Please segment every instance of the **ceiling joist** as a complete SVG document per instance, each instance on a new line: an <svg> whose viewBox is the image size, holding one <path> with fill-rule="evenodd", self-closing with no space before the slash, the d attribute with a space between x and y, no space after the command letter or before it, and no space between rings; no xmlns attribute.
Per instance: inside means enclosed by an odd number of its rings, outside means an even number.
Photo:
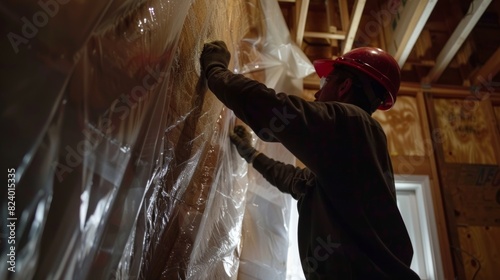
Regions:
<svg viewBox="0 0 500 280"><path fill-rule="evenodd" d="M472 85L477 86L481 85L484 86L488 86L494 76L495 77L499 72L500 70L499 66L500 64L500 46L488 60L474 75L471 79Z"/></svg>
<svg viewBox="0 0 500 280"><path fill-rule="evenodd" d="M401 17L401 21L398 25L395 31L392 39L392 43L388 45L388 50L398 62L399 66L402 67L406 61L423 29L438 0L426 0L422 1L409 1L404 9L403 14Z"/></svg>
<svg viewBox="0 0 500 280"><path fill-rule="evenodd" d="M451 36L437 57L435 66L431 70L425 79L424 83L431 83L438 80L445 69L456 54L486 9L492 0L475 0L470 5L469 11L460 22Z"/></svg>
<svg viewBox="0 0 500 280"><path fill-rule="evenodd" d="M488 88L497 93L500 86L500 32L498 28L500 16L500 0L439 0L399 1L377 0L370 1L362 0L277 0L289 3L283 5L287 12L291 34L297 44L304 49L311 59L326 58L346 53L356 46L368 45L383 48L396 58L402 70L403 81L426 86L437 86L441 85L460 86L465 88L476 87ZM305 81L305 86L312 82L319 84L319 80L315 75L311 75L311 81ZM470 51L464 47L467 41L475 43ZM312 38L305 42L304 38Z"/></svg>
<svg viewBox="0 0 500 280"><path fill-rule="evenodd" d="M366 0L356 0L356 1L353 8L352 17L347 33L347 34L342 50L342 54L344 54L352 49L352 48L356 33L358 29L366 2Z"/></svg>
<svg viewBox="0 0 500 280"><path fill-rule="evenodd" d="M347 30L349 26L350 20L347 0L338 0L339 10L340 17L341 21L341 29L343 30Z"/></svg>
<svg viewBox="0 0 500 280"><path fill-rule="evenodd" d="M299 0L295 2L297 2L298 14L297 12L298 17L296 29L296 42L298 46L301 46L303 41L304 35L307 16L308 11L309 7L309 0Z"/></svg>

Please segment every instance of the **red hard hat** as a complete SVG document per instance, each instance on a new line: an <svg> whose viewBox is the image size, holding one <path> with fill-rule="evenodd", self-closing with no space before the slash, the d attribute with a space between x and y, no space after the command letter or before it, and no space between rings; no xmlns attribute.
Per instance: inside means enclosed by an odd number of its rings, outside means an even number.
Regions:
<svg viewBox="0 0 500 280"><path fill-rule="evenodd" d="M398 64L394 58L382 49L370 47L360 47L362 48L357 48L341 56L334 60L326 59L315 60L313 63L316 71L320 78L328 75L333 70L335 65L343 65L354 68L366 74L382 85L387 91L386 101L377 108L381 110L389 110L395 103L400 84L400 69Z"/></svg>

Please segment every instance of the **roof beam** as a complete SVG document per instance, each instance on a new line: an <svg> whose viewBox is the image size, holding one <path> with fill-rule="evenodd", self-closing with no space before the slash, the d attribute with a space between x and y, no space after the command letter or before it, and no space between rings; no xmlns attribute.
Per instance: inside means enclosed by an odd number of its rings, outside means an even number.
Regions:
<svg viewBox="0 0 500 280"><path fill-rule="evenodd" d="M403 16L401 16L401 23L399 23L392 39L394 44L389 45L391 48L396 46L396 50L389 50L397 61L400 67L402 67L406 61L423 29L438 0L426 0L422 1L409 1L405 9Z"/></svg>
<svg viewBox="0 0 500 280"><path fill-rule="evenodd" d="M298 46L301 47L303 41L304 35L307 16L310 0L297 0L298 16L296 31L296 37L295 39Z"/></svg>
<svg viewBox="0 0 500 280"><path fill-rule="evenodd" d="M332 33L322 32L317 32L308 31L304 32L304 37L318 38L329 39L340 40L344 40L346 36L343 32Z"/></svg>
<svg viewBox="0 0 500 280"><path fill-rule="evenodd" d="M482 84L490 82L500 71L500 47L498 47L496 51L494 53L482 67L475 73L471 79L472 84L476 86Z"/></svg>
<svg viewBox="0 0 500 280"><path fill-rule="evenodd" d="M348 5L347 0L338 0L338 3L340 12L339 12L341 20L341 30L344 31L348 29L349 24L350 20L349 16Z"/></svg>
<svg viewBox="0 0 500 280"><path fill-rule="evenodd" d="M347 33L346 39L343 46L342 53L343 54L344 54L352 49L352 47L355 37L357 31L359 26L362 14L363 11L366 3L366 0L356 0L356 1L353 7L352 19L349 26Z"/></svg>
<svg viewBox="0 0 500 280"><path fill-rule="evenodd" d="M439 79L441 75L462 45L492 0L474 0L469 7L469 12L462 19L436 59L436 65L431 70L425 79L424 83L432 83Z"/></svg>

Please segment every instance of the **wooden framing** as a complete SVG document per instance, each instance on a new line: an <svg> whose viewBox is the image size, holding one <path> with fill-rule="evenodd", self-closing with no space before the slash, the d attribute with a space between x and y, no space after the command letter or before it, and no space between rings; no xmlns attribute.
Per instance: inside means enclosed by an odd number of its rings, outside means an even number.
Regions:
<svg viewBox="0 0 500 280"><path fill-rule="evenodd" d="M477 0L479 1L474 1L471 4L472 11L470 16L463 18L445 45L442 49L436 60L436 65L431 70L426 78L427 82L433 82L438 80L442 73L451 61L465 40L476 24L479 19L486 9L492 0Z"/></svg>
<svg viewBox="0 0 500 280"><path fill-rule="evenodd" d="M292 35L295 39L295 41L298 46L302 46L304 37L308 37L329 39L345 41L342 48L342 54L351 50L357 30L358 30L366 0L356 0L352 13L348 12L347 0L338 0L340 11L342 30L333 30L329 27L329 32L307 31L305 30L310 1L311 0L283 1L279 0L279 2L295 3L296 13L295 11L296 23L292 28ZM331 16L327 10L327 17Z"/></svg>
<svg viewBox="0 0 500 280"><path fill-rule="evenodd" d="M487 92L473 92L469 89L443 87L441 88L430 88L426 90L425 97L430 118L429 123L433 132L438 127L434 105L434 100L438 98L443 99L455 99L465 101L476 101L482 109L481 110L486 116L488 129L491 133L492 140L496 161L496 165L481 165L466 163L449 163L444 158L444 151L437 134L433 135L435 139L436 161L437 167L445 211L452 255L455 265L455 271L459 279L469 279L479 272L480 279L488 279L495 277L492 271L499 265L498 261L491 257L492 252L490 250L480 251L473 244L485 244L489 242L493 248L499 245L488 240L499 240L500 231L481 224L485 222L481 217L485 217L485 212L477 215L473 211L487 211L480 207L475 210L471 203L478 203L465 191L474 192L474 186L482 186L476 191L484 191L485 186L491 186L493 190L498 187L497 179L487 177L483 174L495 174L495 169L498 178L498 169L500 157L500 148L499 133L492 106L499 101L491 98ZM471 224L464 220L464 214L478 219ZM492 223L493 215L488 223ZM477 266L482 266L481 272ZM477 265L470 265L471 261ZM480 256L490 256L486 258Z"/></svg>

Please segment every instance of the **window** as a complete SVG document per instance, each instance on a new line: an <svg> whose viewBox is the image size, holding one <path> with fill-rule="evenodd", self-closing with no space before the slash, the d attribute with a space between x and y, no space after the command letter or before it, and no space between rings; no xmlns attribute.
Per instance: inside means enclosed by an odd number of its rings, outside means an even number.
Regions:
<svg viewBox="0 0 500 280"><path fill-rule="evenodd" d="M411 267L423 280L444 279L441 258L432 199L429 180L427 176L400 175L402 176L396 176L396 187L398 206L408 230L414 249L414 256L412 262Z"/></svg>

